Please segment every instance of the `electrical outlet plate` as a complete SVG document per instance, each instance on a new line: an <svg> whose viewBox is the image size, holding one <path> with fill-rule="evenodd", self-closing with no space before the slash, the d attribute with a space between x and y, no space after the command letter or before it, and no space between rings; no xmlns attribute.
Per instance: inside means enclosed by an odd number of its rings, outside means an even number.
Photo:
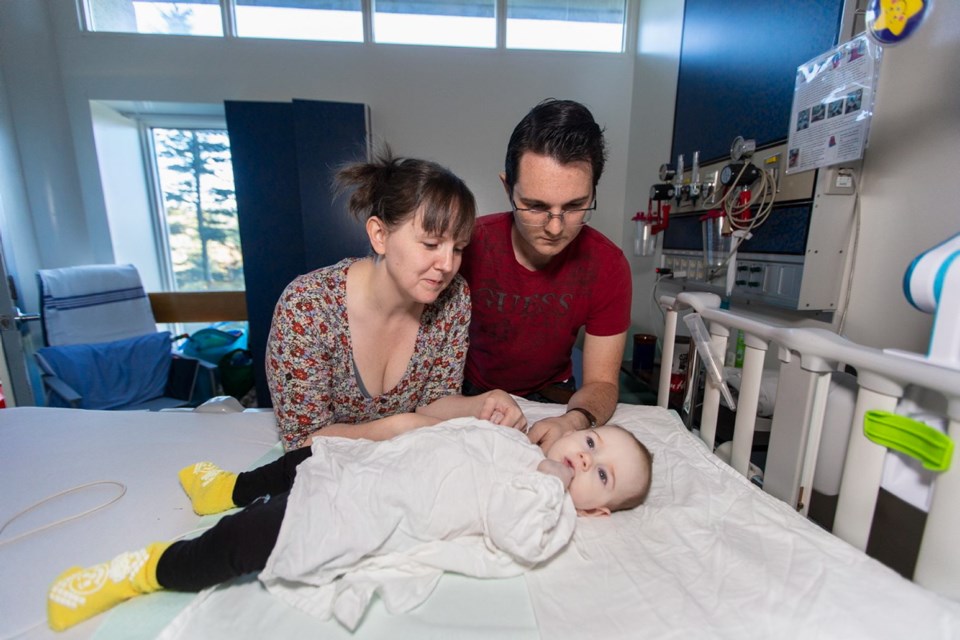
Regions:
<svg viewBox="0 0 960 640"><path fill-rule="evenodd" d="M764 158L762 168L764 170L771 174L774 180L777 184L777 191L780 191L781 166L782 162L782 153L776 153Z"/></svg>

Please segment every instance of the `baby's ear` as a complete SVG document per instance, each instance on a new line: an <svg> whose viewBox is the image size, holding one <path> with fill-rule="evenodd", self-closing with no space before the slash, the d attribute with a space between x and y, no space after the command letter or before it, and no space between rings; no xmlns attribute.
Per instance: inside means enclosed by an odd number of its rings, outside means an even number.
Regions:
<svg viewBox="0 0 960 640"><path fill-rule="evenodd" d="M609 508L605 507L596 507L598 508L584 509L577 509L578 516L583 517L600 517L609 516L611 512Z"/></svg>

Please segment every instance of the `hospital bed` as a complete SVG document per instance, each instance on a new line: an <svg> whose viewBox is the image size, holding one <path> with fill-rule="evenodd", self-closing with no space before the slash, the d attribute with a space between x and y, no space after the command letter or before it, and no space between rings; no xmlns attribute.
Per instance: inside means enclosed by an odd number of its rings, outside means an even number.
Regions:
<svg viewBox="0 0 960 640"><path fill-rule="evenodd" d="M556 558L521 577L503 580L482 580L447 574L424 604L408 614L393 616L376 599L352 636L334 621L318 621L270 596L255 579L240 580L199 594L156 593L131 601L58 635L45 627L44 598L49 582L67 566L97 563L155 540L169 540L205 527L213 520L195 516L177 483L176 472L188 463L208 458L227 468L251 468L280 453L272 414L264 412L210 413L186 412L125 413L39 408L0 409L0 524L56 492L78 488L16 518L0 535L0 638L253 638L272 637L365 638L740 638L802 637L859 638L960 638L960 604L936 592L950 593L950 584L927 589L909 581L804 517L792 496L788 502L756 486L739 470L742 454L735 446L733 467L723 462L667 408L620 404L612 420L635 432L654 454L654 481L646 505L608 517L579 519L573 540ZM934 377L921 362L902 371L926 383L960 389L956 376ZM560 413L562 406L519 401L531 421ZM938 558L955 587L957 574L948 548ZM734 327L739 321L753 337L762 330L752 319L727 320ZM106 504L92 513L27 535L32 530ZM673 312L700 302L669 301L668 326ZM749 408L749 387L743 386L738 417ZM811 362L787 345L784 357ZM699 309L714 331L710 308ZM816 401L805 411L817 414Z"/></svg>

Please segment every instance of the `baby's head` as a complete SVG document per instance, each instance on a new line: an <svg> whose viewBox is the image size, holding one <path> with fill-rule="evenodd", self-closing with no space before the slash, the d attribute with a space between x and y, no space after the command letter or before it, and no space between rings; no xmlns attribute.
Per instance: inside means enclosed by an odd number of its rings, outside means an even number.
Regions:
<svg viewBox="0 0 960 640"><path fill-rule="evenodd" d="M579 515L597 516L635 507L644 501L649 491L652 474L652 456L648 449L631 433L620 426L608 424L594 429L576 431L567 433L554 443L546 453L547 458L564 465L573 471L573 477L569 484L568 490Z"/></svg>

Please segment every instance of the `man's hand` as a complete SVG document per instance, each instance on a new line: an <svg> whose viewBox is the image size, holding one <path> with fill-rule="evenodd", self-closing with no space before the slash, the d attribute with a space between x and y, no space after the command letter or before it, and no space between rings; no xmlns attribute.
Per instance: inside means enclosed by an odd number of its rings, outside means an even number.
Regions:
<svg viewBox="0 0 960 640"><path fill-rule="evenodd" d="M524 431L527 426L527 421L519 406L516 402L507 392L500 390L493 390L480 395L478 399L482 400L482 404L476 416L480 419L488 420L496 424Z"/></svg>
<svg viewBox="0 0 960 640"><path fill-rule="evenodd" d="M589 427L588 419L579 412L572 412L561 416L546 418L534 423L528 431L528 437L531 443L538 445L546 453L556 441L566 434L579 429L585 429Z"/></svg>

